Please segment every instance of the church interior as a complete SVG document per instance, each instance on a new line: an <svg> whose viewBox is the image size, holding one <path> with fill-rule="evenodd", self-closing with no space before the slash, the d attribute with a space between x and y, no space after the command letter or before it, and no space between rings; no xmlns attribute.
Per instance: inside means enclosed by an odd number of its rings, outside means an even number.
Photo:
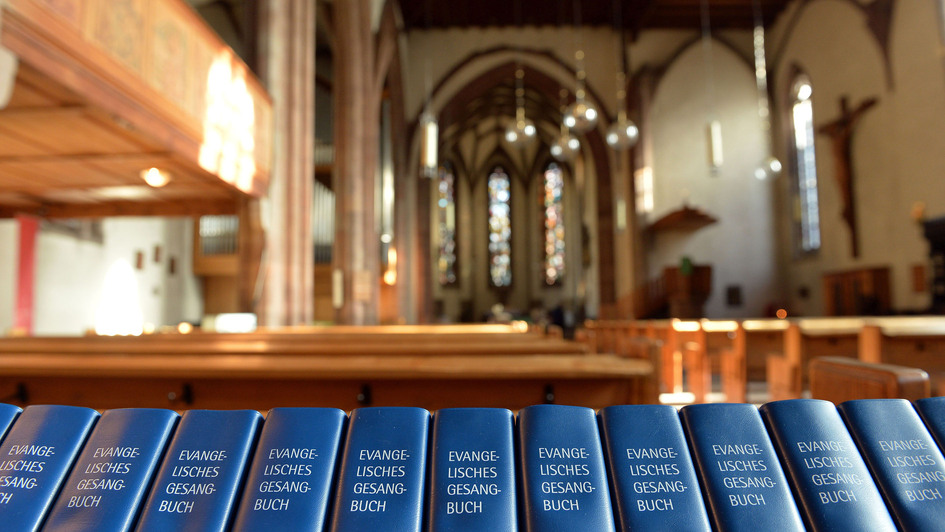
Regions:
<svg viewBox="0 0 945 532"><path fill-rule="evenodd" d="M929 397L945 391L945 218L945 123L945 3L941 0L157 0L0 0L0 398L3 402L186 408L271 408L275 406L495 406L514 409L545 402L601 407L624 403L759 402L789 398Z"/></svg>

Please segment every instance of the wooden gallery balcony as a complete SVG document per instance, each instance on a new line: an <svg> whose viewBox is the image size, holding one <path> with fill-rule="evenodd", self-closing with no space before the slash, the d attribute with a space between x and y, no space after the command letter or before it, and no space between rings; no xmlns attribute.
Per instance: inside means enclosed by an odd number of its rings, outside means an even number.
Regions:
<svg viewBox="0 0 945 532"><path fill-rule="evenodd" d="M238 58L183 0L122 1L98 0L6 0L0 4L0 217L28 214L50 217L229 214L238 212L240 198L264 195L269 181L272 104L268 95ZM147 185L143 179L153 167L151 177L171 180Z"/></svg>

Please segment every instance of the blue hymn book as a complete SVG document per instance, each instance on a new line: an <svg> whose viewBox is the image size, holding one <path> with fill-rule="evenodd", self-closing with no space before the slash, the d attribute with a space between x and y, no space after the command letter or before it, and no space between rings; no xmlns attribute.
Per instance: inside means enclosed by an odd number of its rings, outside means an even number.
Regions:
<svg viewBox="0 0 945 532"><path fill-rule="evenodd" d="M105 411L95 426L62 489L43 527L43 531L64 532L123 532L131 530L156 469L179 417L177 413L169 410L128 408Z"/></svg>
<svg viewBox="0 0 945 532"><path fill-rule="evenodd" d="M241 482L254 445L262 417L259 412L252 410L219 411L213 410L191 410L184 413L171 441L141 515L136 532L222 532L228 529L241 487Z"/></svg>
<svg viewBox="0 0 945 532"><path fill-rule="evenodd" d="M928 429L942 451L945 452L945 396L920 399L915 402L915 407L924 421Z"/></svg>
<svg viewBox="0 0 945 532"><path fill-rule="evenodd" d="M342 410L331 408L274 408L267 413L235 521L234 532L307 531L320 531L325 529L332 485L336 469L336 462L347 417Z"/></svg>
<svg viewBox="0 0 945 532"><path fill-rule="evenodd" d="M588 531L603 532L616 530L595 411L589 408L561 405L533 405L520 410L518 421L518 442L520 451L521 477L525 526L528 531L549 530L583 532Z"/></svg>
<svg viewBox="0 0 945 532"><path fill-rule="evenodd" d="M428 531L433 532L500 532L517 530L518 515L516 505L514 441L513 435L514 419L512 411L496 408L451 408L439 410L434 414L432 431Z"/></svg>
<svg viewBox="0 0 945 532"><path fill-rule="evenodd" d="M711 528L692 460L676 409L669 405L623 405L606 407L598 413L606 460L619 521L624 530L638 530L675 532L680 531L700 531L709 532Z"/></svg>
<svg viewBox="0 0 945 532"><path fill-rule="evenodd" d="M912 531L941 531L945 525L945 459L912 404L904 399L862 399L841 403L838 408L887 503L900 529Z"/></svg>
<svg viewBox="0 0 945 532"><path fill-rule="evenodd" d="M333 511L331 530L338 532L356 532L388 530L402 532L420 532L422 525L428 432L430 424L430 413L425 409L409 407L366 407L353 410L350 416Z"/></svg>
<svg viewBox="0 0 945 532"><path fill-rule="evenodd" d="M757 408L751 404L717 403L684 406L679 412L716 528L727 532L788 531L804 531L805 527L792 495L791 490Z"/></svg>
<svg viewBox="0 0 945 532"><path fill-rule="evenodd" d="M850 531L893 532L897 529L871 476L868 469L833 402L811 399L794 399L767 403L759 408L787 473L795 489L796 499L810 529L819 532L846 530Z"/></svg>
<svg viewBox="0 0 945 532"><path fill-rule="evenodd" d="M36 405L26 407L18 418L0 446L0 521L4 530L27 531L38 530L53 501L90 431L99 417L98 412L88 408L54 405Z"/></svg>
<svg viewBox="0 0 945 532"><path fill-rule="evenodd" d="M22 411L21 408L11 404L0 403L0 443L10 427Z"/></svg>

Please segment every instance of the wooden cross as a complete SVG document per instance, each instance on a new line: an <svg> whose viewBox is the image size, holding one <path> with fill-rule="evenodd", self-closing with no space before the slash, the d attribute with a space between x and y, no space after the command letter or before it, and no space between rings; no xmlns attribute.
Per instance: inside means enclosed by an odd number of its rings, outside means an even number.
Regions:
<svg viewBox="0 0 945 532"><path fill-rule="evenodd" d="M819 127L818 132L826 135L831 138L836 177L840 189L843 206L842 211L842 217L850 229L853 257L859 257L854 192L854 180L852 156L852 138L854 127L863 113L872 107L878 102L877 98L870 98L862 102L854 109L850 109L848 96L844 95L840 99L840 116L833 121Z"/></svg>

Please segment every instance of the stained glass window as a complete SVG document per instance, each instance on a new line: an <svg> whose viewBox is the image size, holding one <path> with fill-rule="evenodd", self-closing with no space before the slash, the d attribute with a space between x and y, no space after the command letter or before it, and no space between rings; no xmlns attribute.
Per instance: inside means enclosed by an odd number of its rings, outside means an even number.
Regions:
<svg viewBox="0 0 945 532"><path fill-rule="evenodd" d="M796 180L797 207L796 231L798 235L798 251L807 253L820 249L819 207L818 202L818 190L814 144L814 131L811 100L812 88L809 79L804 75L799 75L794 83L793 90L792 120L797 171Z"/></svg>
<svg viewBox="0 0 945 532"><path fill-rule="evenodd" d="M490 279L493 286L500 287L506 287L510 285L512 280L511 259L511 233L510 190L511 184L509 176L502 167L496 167L489 176L488 181L489 215L488 220L489 226L489 265Z"/></svg>
<svg viewBox="0 0 945 532"><path fill-rule="evenodd" d="M563 215L563 204L562 200L564 184L562 171L556 164L551 163L544 172L542 202L544 226L544 276L546 284L553 285L560 282L565 270L565 227Z"/></svg>
<svg viewBox="0 0 945 532"><path fill-rule="evenodd" d="M455 177L451 166L445 164L439 168L436 196L437 200L436 210L437 214L437 228L439 235L439 245L437 265L437 275L441 286L448 286L457 283L456 261L457 257L456 234Z"/></svg>

